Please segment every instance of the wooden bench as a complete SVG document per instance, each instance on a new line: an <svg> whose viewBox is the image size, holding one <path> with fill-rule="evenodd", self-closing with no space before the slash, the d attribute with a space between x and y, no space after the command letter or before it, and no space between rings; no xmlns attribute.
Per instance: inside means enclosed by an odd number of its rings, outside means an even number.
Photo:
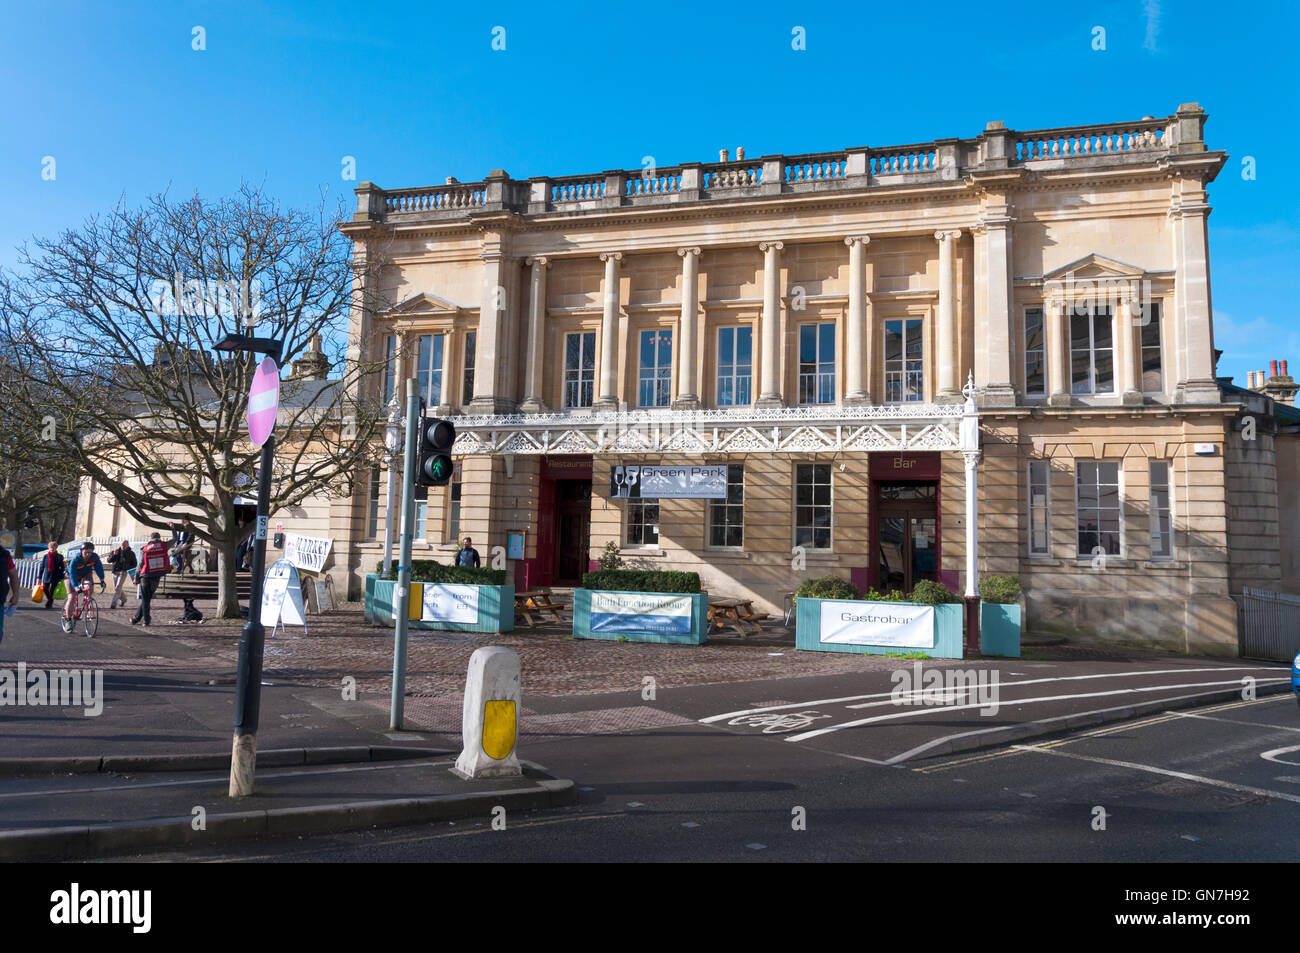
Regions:
<svg viewBox="0 0 1300 953"><path fill-rule="evenodd" d="M530 627L538 624L533 614L549 613L556 623L565 621L560 613L564 609L568 607L567 603L556 601L548 590L532 590L515 593L515 611L517 616L522 616Z"/></svg>
<svg viewBox="0 0 1300 953"><path fill-rule="evenodd" d="M754 612L752 600L740 598L718 598L710 597L708 601L708 631L728 626L732 627L743 638L749 635L746 625L752 625L755 631L761 631L757 616Z"/></svg>

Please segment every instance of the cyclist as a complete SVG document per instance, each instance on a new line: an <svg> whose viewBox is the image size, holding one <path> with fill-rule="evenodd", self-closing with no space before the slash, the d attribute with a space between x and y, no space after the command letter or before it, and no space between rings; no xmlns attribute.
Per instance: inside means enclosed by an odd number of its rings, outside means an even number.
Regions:
<svg viewBox="0 0 1300 953"><path fill-rule="evenodd" d="M91 574L96 574L100 580L101 592L105 590L105 573L101 560L95 552L93 543L85 541L79 554L69 563L68 568L72 591L78 590L83 584L92 585ZM72 609L77 600L70 596L65 604L63 614L65 620L72 622Z"/></svg>

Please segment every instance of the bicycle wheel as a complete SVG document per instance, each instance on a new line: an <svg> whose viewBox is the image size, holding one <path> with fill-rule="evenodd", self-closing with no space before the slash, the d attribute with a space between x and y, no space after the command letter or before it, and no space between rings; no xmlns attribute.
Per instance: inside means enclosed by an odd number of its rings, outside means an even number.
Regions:
<svg viewBox="0 0 1300 953"><path fill-rule="evenodd" d="M87 638L93 638L97 631L97 624L98 620L97 611L97 605L92 598L88 598L83 608L83 629L84 633Z"/></svg>

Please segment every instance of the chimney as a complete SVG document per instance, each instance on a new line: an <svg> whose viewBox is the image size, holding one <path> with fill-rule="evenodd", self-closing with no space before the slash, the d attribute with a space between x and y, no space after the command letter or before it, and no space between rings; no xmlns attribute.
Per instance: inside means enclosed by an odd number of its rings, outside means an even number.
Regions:
<svg viewBox="0 0 1300 953"><path fill-rule="evenodd" d="M1287 360L1284 359L1279 362L1280 368L1280 372L1282 377L1289 377L1288 369L1287 364Z"/></svg>
<svg viewBox="0 0 1300 953"><path fill-rule="evenodd" d="M1278 367L1278 360L1271 360L1269 368L1269 374L1270 378L1279 376Z"/></svg>
<svg viewBox="0 0 1300 953"><path fill-rule="evenodd" d="M317 334L311 337L308 350L302 357L292 362L289 376L289 380L323 380L327 379L329 368L329 361L322 352L321 341L321 336Z"/></svg>
<svg viewBox="0 0 1300 953"><path fill-rule="evenodd" d="M1254 389L1254 371L1247 371L1247 389Z"/></svg>
<svg viewBox="0 0 1300 953"><path fill-rule="evenodd" d="M719 162L725 162L729 161L729 157L728 150L724 149L719 151Z"/></svg>
<svg viewBox="0 0 1300 953"><path fill-rule="evenodd" d="M736 159L739 161L745 159L745 151L743 146L736 148Z"/></svg>

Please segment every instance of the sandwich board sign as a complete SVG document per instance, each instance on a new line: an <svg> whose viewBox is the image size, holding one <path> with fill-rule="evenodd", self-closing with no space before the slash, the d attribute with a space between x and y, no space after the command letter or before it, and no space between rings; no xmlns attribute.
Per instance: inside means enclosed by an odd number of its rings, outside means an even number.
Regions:
<svg viewBox="0 0 1300 953"><path fill-rule="evenodd" d="M264 585L261 612L262 626L272 628L272 636L280 623L300 625L306 630L305 611L301 582L297 568L286 559L278 559L267 571Z"/></svg>

